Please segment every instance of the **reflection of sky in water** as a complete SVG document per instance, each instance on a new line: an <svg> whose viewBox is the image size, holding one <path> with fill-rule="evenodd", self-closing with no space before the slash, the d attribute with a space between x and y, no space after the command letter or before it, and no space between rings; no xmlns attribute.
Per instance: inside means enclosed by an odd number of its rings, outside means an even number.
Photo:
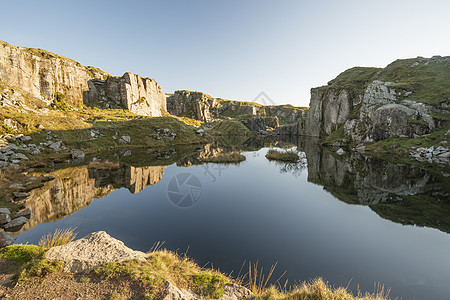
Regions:
<svg viewBox="0 0 450 300"><path fill-rule="evenodd" d="M189 247L189 255L203 265L209 262L224 272L238 271L244 261L258 262L266 270L278 260L277 272L282 273L285 269L290 283L321 276L333 284L346 286L351 279L350 288L356 288L357 283L362 290L374 291L374 282L380 282L393 289L390 296L402 296L406 299L445 299L450 293L448 282L450 275L450 235L434 229L404 226L381 218L366 206L349 205L337 200L320 186L307 182L307 170L297 170L294 177L290 171L282 171L281 164L268 161L264 156L266 149L255 152L243 153L248 159L239 165L216 165L212 164L188 167L168 166L160 182L135 195L122 188L101 199L94 200L89 206L59 221L41 224L19 236L18 242L36 243L42 235L61 227L76 227L80 237L97 230L104 230L131 248L148 251L156 241L165 241L165 248L183 252ZM169 182L179 173L191 173L201 182L201 196L197 204L189 208L180 209L169 201L167 191Z"/></svg>

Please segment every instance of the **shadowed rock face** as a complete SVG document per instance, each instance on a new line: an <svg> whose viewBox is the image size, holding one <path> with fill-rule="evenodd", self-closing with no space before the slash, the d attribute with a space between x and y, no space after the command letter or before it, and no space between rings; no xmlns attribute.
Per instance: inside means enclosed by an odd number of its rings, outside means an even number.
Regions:
<svg viewBox="0 0 450 300"><path fill-rule="evenodd" d="M418 166L396 163L390 163L378 158L368 157L358 153L353 153L341 157L309 142L302 142L299 147L305 150L308 164L308 181L321 185L328 191L340 200L350 204L356 204L367 205L382 217L403 224L411 224L436 228L446 232L450 232L450 188L444 170L434 169L430 172Z"/></svg>
<svg viewBox="0 0 450 300"><path fill-rule="evenodd" d="M153 166L143 167L123 166L123 165L116 168L106 169L102 169L99 167L90 169L86 166L67 169L50 174L56 177L56 179L47 183L41 188L32 191L30 197L25 204L31 211L31 218L24 226L21 231L27 230L34 227L38 224L59 219L63 217L71 214L89 205L94 199L106 196L111 192L116 189L124 187L129 189L133 193L137 193L143 190L147 186L156 184L161 179L166 166Z"/></svg>

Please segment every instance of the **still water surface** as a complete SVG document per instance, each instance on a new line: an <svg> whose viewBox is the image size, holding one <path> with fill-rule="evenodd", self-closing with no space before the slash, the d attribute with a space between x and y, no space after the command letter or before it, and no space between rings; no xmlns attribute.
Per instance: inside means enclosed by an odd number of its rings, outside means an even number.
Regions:
<svg viewBox="0 0 450 300"><path fill-rule="evenodd" d="M93 231L104 230L133 249L147 251L157 241L165 241L164 248L183 253L189 248L188 255L202 265L210 264L224 272L238 272L244 262L257 262L267 271L273 263L278 262L274 278L287 271L282 280L291 283L321 277L333 284L347 286L351 289L373 292L375 284L380 283L391 288L391 296L407 299L450 299L450 254L448 177L439 169L432 172L416 167L360 157L339 157L311 145L298 148L306 151L306 158L298 164L284 164L266 160L267 148L245 153L247 160L238 165L205 164L182 167L175 165L125 169L120 175L80 168L74 171L80 178L70 192L73 199L86 197L82 185L91 190L110 183L115 187L103 197L93 200L82 199L87 206L55 221L36 216L35 223L18 236L18 243L37 243L41 236L59 228L76 227L79 238ZM68 194L67 187L63 181L60 187L53 186L46 194L49 199L41 195L32 210L49 216L49 207L66 206L57 194L62 189ZM176 194L189 195L184 204L177 205ZM127 178L127 184L112 183L121 176ZM135 177L144 174L146 182L137 182ZM422 203L426 201L434 202L432 207ZM45 208L38 208L45 201ZM61 217L56 214L53 219Z"/></svg>

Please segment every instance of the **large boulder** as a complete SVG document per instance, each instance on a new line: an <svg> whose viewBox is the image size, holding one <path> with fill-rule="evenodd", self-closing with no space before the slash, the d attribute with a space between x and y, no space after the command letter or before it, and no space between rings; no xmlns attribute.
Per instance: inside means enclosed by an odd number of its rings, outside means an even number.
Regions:
<svg viewBox="0 0 450 300"><path fill-rule="evenodd" d="M63 270L69 272L78 273L83 272L87 272L100 265L107 262L117 262L134 259L145 261L146 257L145 253L139 251L135 251L125 246L124 243L112 237L103 231L99 231L87 235L81 239L69 243L64 245L51 248L47 251L46 258L50 260L57 260L63 262Z"/></svg>

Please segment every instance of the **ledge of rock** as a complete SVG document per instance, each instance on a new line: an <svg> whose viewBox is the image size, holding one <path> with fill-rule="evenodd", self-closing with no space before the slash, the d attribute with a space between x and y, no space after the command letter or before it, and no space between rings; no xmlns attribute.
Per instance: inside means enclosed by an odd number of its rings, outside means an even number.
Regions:
<svg viewBox="0 0 450 300"><path fill-rule="evenodd" d="M67 272L79 273L82 272L87 272L100 265L107 262L118 262L126 260L136 259L144 261L146 256L145 253L139 251L135 251L125 246L124 243L112 237L103 231L99 231L90 234L80 239L61 246L54 247L48 250L46 256L47 260L58 260L63 262L63 270Z"/></svg>
<svg viewBox="0 0 450 300"><path fill-rule="evenodd" d="M228 300L251 299L256 299L255 295L248 289L242 286L235 284L227 284L225 288L224 294L218 300ZM202 299L202 297L190 291L178 288L168 281L166 281L166 289L165 294L163 300L198 300Z"/></svg>

